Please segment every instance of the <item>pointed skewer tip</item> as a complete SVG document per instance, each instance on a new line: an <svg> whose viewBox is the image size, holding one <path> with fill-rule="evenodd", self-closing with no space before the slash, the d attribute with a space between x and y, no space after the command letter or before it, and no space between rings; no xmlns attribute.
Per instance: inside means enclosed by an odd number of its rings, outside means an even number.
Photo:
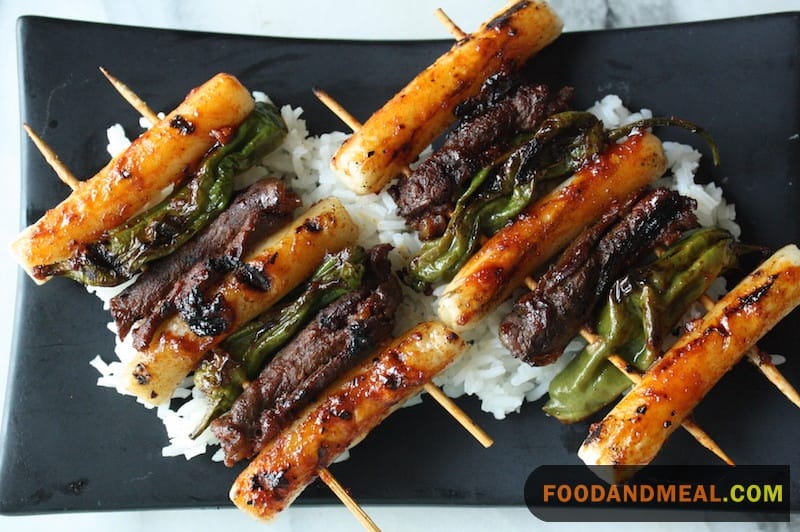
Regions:
<svg viewBox="0 0 800 532"><path fill-rule="evenodd" d="M31 128L29 124L25 123L23 127L29 137L37 148L48 164L58 176L61 181L74 190L79 186L80 182L61 160L52 148Z"/></svg>

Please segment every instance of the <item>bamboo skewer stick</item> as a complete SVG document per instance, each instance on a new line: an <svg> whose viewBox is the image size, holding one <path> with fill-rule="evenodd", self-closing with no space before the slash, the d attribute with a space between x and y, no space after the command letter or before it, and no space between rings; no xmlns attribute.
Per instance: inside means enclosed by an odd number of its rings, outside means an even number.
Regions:
<svg viewBox="0 0 800 532"><path fill-rule="evenodd" d="M337 101L333 98L325 91L315 86L312 90L313 94L346 125L354 132L361 128L362 125L360 121L356 118Z"/></svg>
<svg viewBox="0 0 800 532"><path fill-rule="evenodd" d="M376 524L363 509L352 498L347 491L334 477L326 467L319 470L319 477L331 490L344 505L362 525L367 531L380 532L380 528Z"/></svg>
<svg viewBox="0 0 800 532"><path fill-rule="evenodd" d="M795 405L800 409L800 394L797 390L783 375L773 362L769 354L766 353L757 346L754 346L747 354L748 359L771 383L777 387L780 392Z"/></svg>
<svg viewBox="0 0 800 532"><path fill-rule="evenodd" d="M460 41L468 36L460 27L456 25L453 21L445 12L442 8L437 8L434 13L436 17L445 27L448 31L456 40Z"/></svg>
<svg viewBox="0 0 800 532"><path fill-rule="evenodd" d="M362 125L360 121L356 118L324 90L317 87L312 88L313 94L346 125L354 132L361 128ZM411 172L410 168L406 167L401 170L404 175L408 176Z"/></svg>
<svg viewBox="0 0 800 532"><path fill-rule="evenodd" d="M692 420L687 418L682 422L682 427L694 437L698 442L720 458L727 464L733 466L735 464L728 456L704 430ZM623 359L616 354L612 354L607 358L611 363L631 380L634 384L638 384L642 379L640 374L630 365Z"/></svg>
<svg viewBox="0 0 800 532"><path fill-rule="evenodd" d="M55 152L42 138L38 136L28 124L23 124L23 128L34 143L48 164L55 172L61 181L67 185L73 190L77 188L80 182L61 160Z"/></svg>
<svg viewBox="0 0 800 532"><path fill-rule="evenodd" d="M482 445L486 448L491 447L494 443L492 438L480 427L473 422L460 407L439 388L430 382L425 384L424 389L451 415Z"/></svg>
<svg viewBox="0 0 800 532"><path fill-rule="evenodd" d="M117 78L112 75L103 67L98 68L121 96L145 118L153 125L159 122L159 118L155 112L148 106L148 104L126 85Z"/></svg>

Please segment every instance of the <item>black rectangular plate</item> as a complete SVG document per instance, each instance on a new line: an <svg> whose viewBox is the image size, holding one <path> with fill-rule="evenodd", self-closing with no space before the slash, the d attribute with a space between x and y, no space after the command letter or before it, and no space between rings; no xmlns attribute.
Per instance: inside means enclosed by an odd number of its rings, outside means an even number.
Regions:
<svg viewBox="0 0 800 532"><path fill-rule="evenodd" d="M219 71L231 72L250 88L267 92L276 102L302 106L312 133L344 128L313 96L310 88L322 86L362 120L451 44L445 41L385 42L297 40L158 30L28 17L19 20L22 118L44 137L76 174L89 177L106 162L104 130L116 121L136 132L137 118L97 71L102 65L129 84L155 109L172 109L188 91ZM657 114L673 114L702 124L716 136L723 158L719 168L703 164L700 172L722 184L728 199L735 202L745 241L775 247L800 240L798 181L800 174L800 13L789 14L649 28L567 34L533 60L528 69L536 79L576 87L575 108L585 107L609 92L618 94L632 108L649 107ZM20 273L7 408L4 420L0 509L4 513L228 506L227 492L238 471L206 459L161 458L166 439L160 420L135 402L95 385L97 374L87 363L97 354L111 361L114 341L104 326L110 319L97 300L74 283L58 279L38 288ZM587 424L563 426L541 413L540 404L530 404L501 422L480 411L475 398L464 398L458 402L495 438L495 446L485 451L438 407L427 404L397 412L354 450L350 460L333 468L338 478L361 503L522 505L524 480L538 464L578 464L575 453L587 431ZM697 421L741 464L788 464L800 472L800 414L750 366L742 363L723 379L696 411ZM68 194L27 140L23 144L22 204L27 225ZM800 363L795 356L800 313L795 312L764 340L763 347L789 357L782 370L791 381L800 385ZM715 463L715 458L679 430L658 457L658 463ZM329 503L334 497L317 482L301 496L299 503ZM666 136L703 147L696 138L666 130ZM794 474L791 505L798 509L800 486Z"/></svg>

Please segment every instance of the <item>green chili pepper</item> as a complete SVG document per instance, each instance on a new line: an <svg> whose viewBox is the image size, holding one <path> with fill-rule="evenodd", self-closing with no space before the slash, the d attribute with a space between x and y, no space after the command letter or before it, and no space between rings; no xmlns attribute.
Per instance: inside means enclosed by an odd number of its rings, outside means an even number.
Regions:
<svg viewBox="0 0 800 532"><path fill-rule="evenodd" d="M99 241L88 245L76 256L56 264L42 267L44 275L62 275L88 285L114 286L132 277L147 263L171 253L196 234L228 206L234 191L233 181L236 174L252 166L281 143L288 130L275 106L265 103L257 103L254 110L239 127L230 142L217 147L204 159L194 176L160 203L104 234Z"/></svg>
<svg viewBox="0 0 800 532"><path fill-rule="evenodd" d="M481 204L474 202L470 205L469 200L490 174L490 168L485 168L473 177L467 190L457 202L453 214L443 235L436 239L424 243L418 256L413 259L410 265L410 272L414 279L423 283L432 282L443 276L451 275L461 267L464 260L473 250L479 235L479 227L478 218L481 212Z"/></svg>
<svg viewBox="0 0 800 532"><path fill-rule="evenodd" d="M718 152L713 140L707 132L690 122L672 117L659 117L641 120L615 129L604 130L601 121L589 112L568 111L555 114L545 120L536 132L519 135L511 144L515 147L475 174L458 200L443 235L436 239L424 242L419 253L411 262L404 277L405 282L416 290L423 291L432 283L449 280L462 267L478 246L481 234L491 236L519 214L528 204L543 192L542 183L553 180L562 180L577 171L606 149L607 145L627 135L634 129L658 126L676 126L688 129L704 138L711 146L715 165L718 161Z"/></svg>
<svg viewBox="0 0 800 532"><path fill-rule="evenodd" d="M689 121L675 117L653 117L646 119L642 119L620 127L611 130L608 137L610 141L615 141L629 134L635 129L669 126L679 127L699 136L707 143L711 151L713 164L718 167L720 161L720 157L718 148L715 141L708 131Z"/></svg>
<svg viewBox="0 0 800 532"><path fill-rule="evenodd" d="M600 340L585 347L552 381L549 388L549 400L543 407L547 413L563 422L574 422L582 420L611 402L631 385L630 380L606 359L612 354L618 355L642 371L646 371L659 355L661 341L697 299L708 289L709 284L727 269L735 266L739 255L750 249L737 243L730 234L718 228L704 228L693 232L672 246L660 257L650 264L632 272L615 283L597 320L596 330Z"/></svg>
<svg viewBox="0 0 800 532"><path fill-rule="evenodd" d="M522 135L515 140L516 147L499 157L493 164L482 169L473 177L465 191L458 200L445 231L441 237L424 243L418 256L413 259L409 267L406 282L420 291L429 283L452 277L463 265L477 247L481 233L493 234L518 214L540 190L540 185L546 181L566 177L602 148L597 132L603 132L599 119L588 113L564 112L549 117L534 135Z"/></svg>
<svg viewBox="0 0 800 532"><path fill-rule="evenodd" d="M257 377L263 367L269 359L291 340L298 331L311 320L319 310L361 285L365 270L366 252L362 247L353 247L328 256L304 285L285 297L274 307L253 320L226 339L212 355L204 360L194 374L194 383L207 397L211 404L201 423L192 434L193 438L202 433L212 420L229 410L247 382Z"/></svg>

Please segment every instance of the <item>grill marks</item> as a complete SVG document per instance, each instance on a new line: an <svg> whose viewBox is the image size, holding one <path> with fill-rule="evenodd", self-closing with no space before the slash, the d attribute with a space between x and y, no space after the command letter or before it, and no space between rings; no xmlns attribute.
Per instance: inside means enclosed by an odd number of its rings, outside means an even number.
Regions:
<svg viewBox="0 0 800 532"><path fill-rule="evenodd" d="M553 94L547 86L520 85L506 74L497 74L486 81L479 94L455 109L460 122L446 138L441 148L424 161L408 176L401 176L397 184L390 188L389 192L398 204L398 213L418 232L421 239L426 240L440 236L444 231L457 198L467 181L483 167L488 165L511 146L515 136L522 132L535 130L550 115L567 109L573 91L568 86Z"/></svg>
<svg viewBox="0 0 800 532"><path fill-rule="evenodd" d="M212 423L212 429L221 442L227 466L240 460L252 457L295 418L303 407L309 403L341 373L390 337L393 328L395 313L402 296L399 284L393 275L387 257L389 246L381 245L371 250L363 287L343 296L319 312L315 319L288 343L250 384L236 401L230 411Z"/></svg>
<svg viewBox="0 0 800 532"><path fill-rule="evenodd" d="M522 296L516 303L511 313L502 320L500 327L500 340L514 355L533 365L545 365L553 362L559 357L570 340L575 337L583 323L589 319L597 303L608 291L613 283L638 261L657 246L669 245L679 238L683 232L698 225L693 212L694 201L662 187L639 195L617 210L607 213L599 222L584 231L541 278L536 289Z"/></svg>
<svg viewBox="0 0 800 532"><path fill-rule="evenodd" d="M178 311L196 334L205 335L226 327L226 310L211 302L204 301L203 294L226 274L232 271L256 289L269 288L269 281L262 272L254 271L241 261L254 244L290 221L296 208L300 206L300 197L282 182L274 179L265 179L252 185L235 197L229 207L198 235L171 255L153 262L133 285L111 300L111 311L116 323L119 336L124 338L133 329L133 346L143 350L150 342L158 326L167 318Z"/></svg>

